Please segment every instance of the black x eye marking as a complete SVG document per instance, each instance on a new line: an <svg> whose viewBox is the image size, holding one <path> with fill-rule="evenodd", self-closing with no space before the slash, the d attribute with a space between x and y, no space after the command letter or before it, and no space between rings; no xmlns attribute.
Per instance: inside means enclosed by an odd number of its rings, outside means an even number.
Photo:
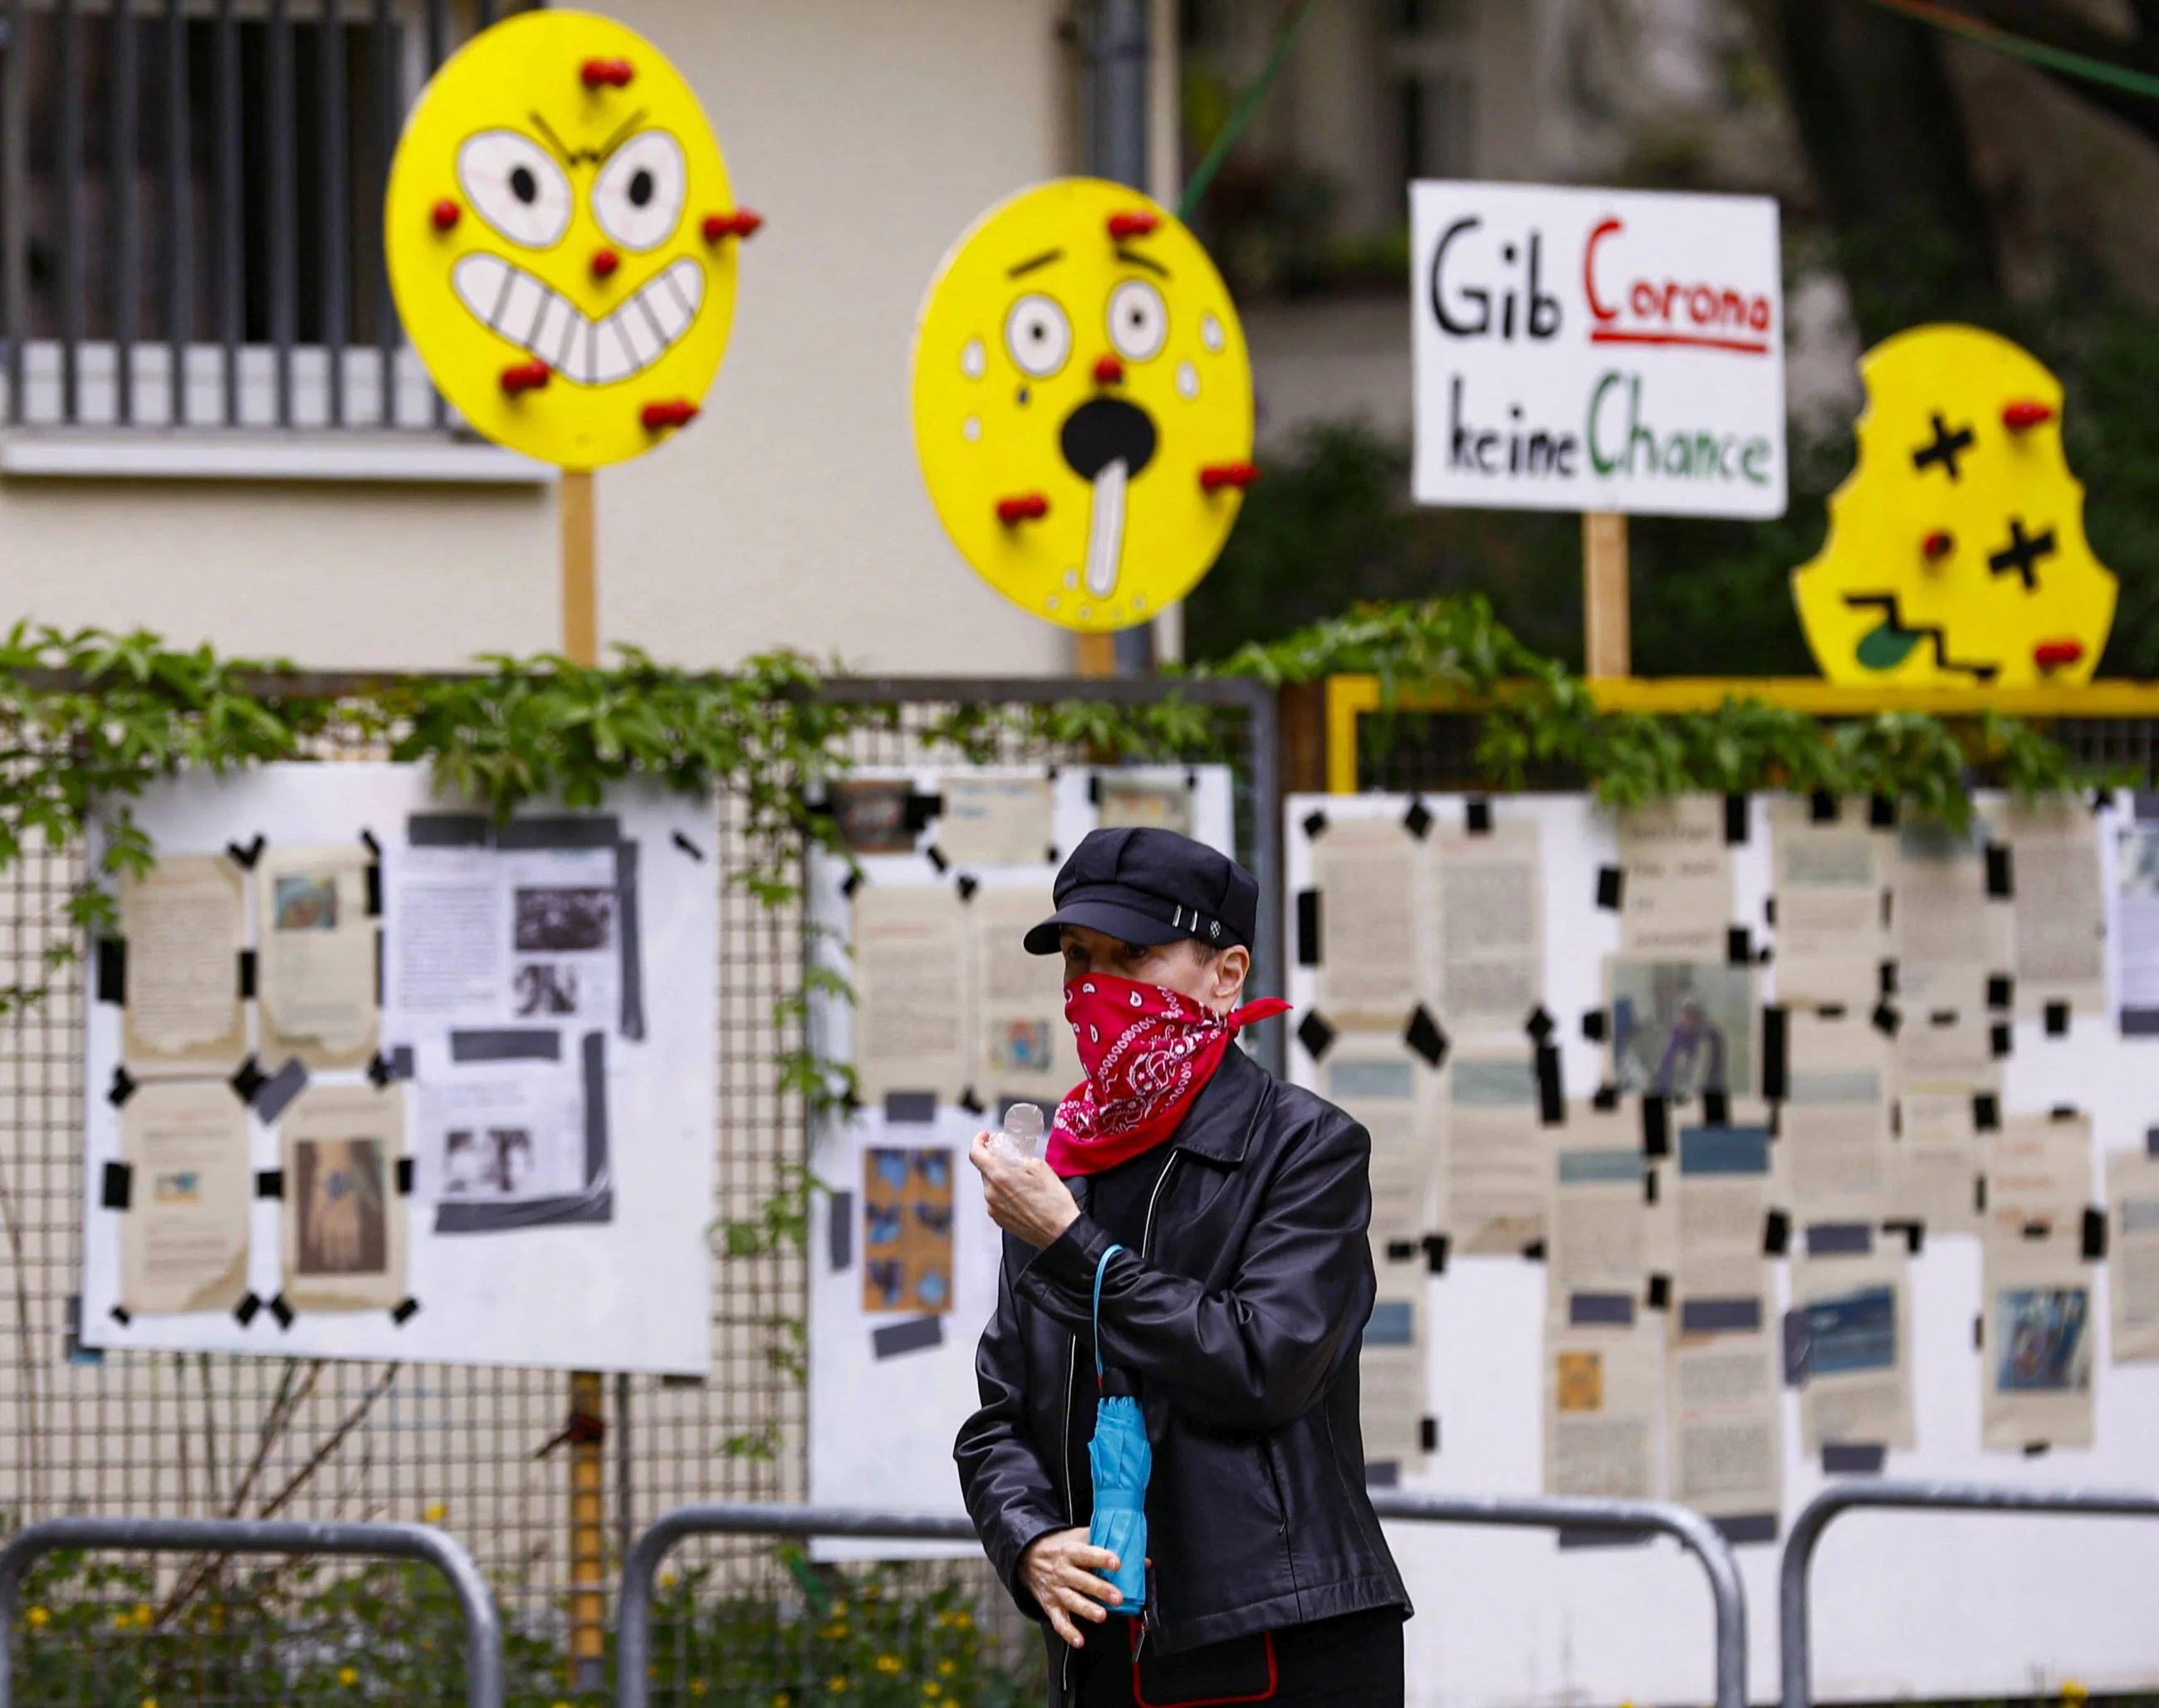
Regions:
<svg viewBox="0 0 2159 1708"><path fill-rule="evenodd" d="M1989 568L1996 576L2014 572L2021 576L2027 591L2036 591L2036 572L2041 561L2058 550L2054 531L2048 529L2027 539L2021 519L2011 520L2011 545L1989 556Z"/></svg>
<svg viewBox="0 0 2159 1708"><path fill-rule="evenodd" d="M1913 461L1915 469L1922 473L1936 463L1943 464L1953 483L1961 479L1956 459L1960 454L1972 448L1975 436L1970 427L1959 428L1953 432L1947 427L1942 416L1938 412L1930 417L1934 436L1932 443L1913 451Z"/></svg>

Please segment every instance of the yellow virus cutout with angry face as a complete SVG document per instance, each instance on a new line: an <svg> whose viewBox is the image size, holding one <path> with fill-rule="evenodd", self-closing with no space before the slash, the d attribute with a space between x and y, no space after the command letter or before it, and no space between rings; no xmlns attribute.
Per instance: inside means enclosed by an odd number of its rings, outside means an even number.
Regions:
<svg viewBox="0 0 2159 1708"><path fill-rule="evenodd" d="M962 555L991 585L1030 613L1074 629L1104 633L1144 622L1191 590L1219 555L1252 479L1253 405L1248 352L1228 291L1204 247L1177 218L1135 190L1099 179L1062 179L1022 192L983 215L946 257L919 314L913 362L913 412L918 454L939 516Z"/></svg>
<svg viewBox="0 0 2159 1708"><path fill-rule="evenodd" d="M2094 557L2083 532L2083 490L2069 472L2060 441L2062 389L2052 373L2017 344L1965 325L1931 325L1897 334L1867 354L1860 365L1869 403L1857 426L1858 461L1831 501L1831 529L1820 554L1794 573L1794 594L1810 644L1825 675L1838 683L1920 686L2080 685L2092 678L2110 630L2116 600L2116 580Z"/></svg>
<svg viewBox="0 0 2159 1708"><path fill-rule="evenodd" d="M734 204L719 146L692 90L655 47L614 21L573 10L522 13L482 32L440 68L411 114L393 162L386 202L386 244L394 297L406 331L443 396L488 439L569 469L589 469L639 456L695 418L724 354L736 297L736 245L761 222Z"/></svg>

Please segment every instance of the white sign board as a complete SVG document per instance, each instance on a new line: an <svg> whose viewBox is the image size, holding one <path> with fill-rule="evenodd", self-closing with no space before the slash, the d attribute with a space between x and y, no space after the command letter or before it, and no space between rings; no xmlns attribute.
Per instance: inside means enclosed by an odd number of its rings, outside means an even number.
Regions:
<svg viewBox="0 0 2159 1708"><path fill-rule="evenodd" d="M1782 515L1788 502L1778 209L1772 199L1448 182L1412 185L1412 297L1416 426L1415 497L1432 505L1763 519Z"/></svg>

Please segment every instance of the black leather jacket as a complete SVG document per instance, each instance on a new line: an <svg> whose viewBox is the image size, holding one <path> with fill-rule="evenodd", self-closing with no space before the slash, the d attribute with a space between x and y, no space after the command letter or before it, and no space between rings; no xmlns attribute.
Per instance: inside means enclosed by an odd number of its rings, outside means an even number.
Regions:
<svg viewBox="0 0 2159 1708"><path fill-rule="evenodd" d="M1234 1048L1183 1121L1148 1212L1144 1253L1114 1256L1104 1278L1100 1321L1105 1361L1139 1375L1154 1462L1147 1503L1151 1556L1147 1638L1167 1653L1409 1601L1365 1492L1357 1357L1375 1291L1368 1245L1369 1135L1339 1110L1301 1089L1281 1084ZM980 1342L976 1370L981 1406L959 1433L955 1452L968 1509L989 1557L1025 1613L1043 1617L1018 1576L1023 1552L1038 1535L1075 1524L1065 1452L1069 1408L1093 1402L1091 1384L1074 1391L1089 1338L1095 1266L1111 1239L1085 1214L1043 1252L1007 1236L997 1313Z"/></svg>

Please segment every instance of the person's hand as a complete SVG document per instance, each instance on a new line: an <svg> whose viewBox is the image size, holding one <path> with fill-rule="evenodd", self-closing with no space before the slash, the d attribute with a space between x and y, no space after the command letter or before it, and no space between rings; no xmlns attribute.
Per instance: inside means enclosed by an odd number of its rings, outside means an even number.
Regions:
<svg viewBox="0 0 2159 1708"><path fill-rule="evenodd" d="M1085 1646L1074 1615L1100 1624L1109 1617L1105 1607L1119 1605L1123 1598L1116 1588L1095 1571L1116 1571L1121 1564L1116 1554L1088 1544L1089 1530L1084 1527L1048 1532L1030 1544L1022 1557L1021 1573L1027 1587L1043 1610L1058 1635L1075 1648Z"/></svg>
<svg viewBox="0 0 2159 1708"><path fill-rule="evenodd" d="M1035 1159L1019 1163L1007 1161L991 1150L987 1131L978 1133L971 1148L970 1159L983 1177L986 1208L996 1225L1039 1250L1054 1243L1080 1215L1079 1208L1070 1191L1044 1161Z"/></svg>

